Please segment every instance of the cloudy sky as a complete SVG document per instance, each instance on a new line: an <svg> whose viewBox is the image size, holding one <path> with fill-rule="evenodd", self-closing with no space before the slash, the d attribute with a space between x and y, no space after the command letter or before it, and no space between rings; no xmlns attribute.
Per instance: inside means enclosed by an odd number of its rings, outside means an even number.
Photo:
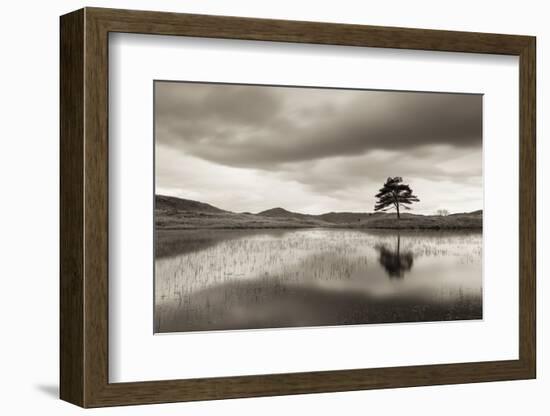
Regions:
<svg viewBox="0 0 550 416"><path fill-rule="evenodd" d="M201 201L235 212L256 212L275 207L281 207L298 212L315 214L333 211L371 212L375 203L375 194L388 176L402 176L421 201L413 205L413 212L427 214L443 208L453 212L471 211L483 208L482 167L482 95L476 95L236 85L156 81L155 86L155 121L156 193Z"/></svg>

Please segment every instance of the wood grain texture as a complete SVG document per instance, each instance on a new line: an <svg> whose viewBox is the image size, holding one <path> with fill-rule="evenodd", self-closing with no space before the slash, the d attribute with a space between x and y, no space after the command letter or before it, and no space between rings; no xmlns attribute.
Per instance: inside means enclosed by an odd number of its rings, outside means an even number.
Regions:
<svg viewBox="0 0 550 416"><path fill-rule="evenodd" d="M497 54L519 54L529 42L530 37L525 36L434 30L326 23L219 16L143 11L136 11L94 8L86 8L87 13L100 23L105 30L117 32L216 38L321 44L427 50Z"/></svg>
<svg viewBox="0 0 550 416"><path fill-rule="evenodd" d="M519 316L520 359L529 370L532 377L536 378L536 41L534 37L523 50L520 55L520 102L519 106L520 122L520 141L519 145L520 161L520 168L519 193L520 197L519 216L519 235L520 239L519 250L519 277L520 283L519 292L520 318Z"/></svg>
<svg viewBox="0 0 550 416"><path fill-rule="evenodd" d="M83 76L84 64L84 11L78 11L61 19L60 26L60 200L60 398L82 406L84 395L83 389L85 372L83 355L84 343L84 322L83 307L84 301L83 278L84 233L83 224L83 198L84 194L83 173L84 160L83 155L84 122L83 105L84 80Z"/></svg>
<svg viewBox="0 0 550 416"><path fill-rule="evenodd" d="M61 375L61 395L63 399L84 407L90 407L310 393L534 378L536 373L535 294L536 203L535 183L535 37L350 25L105 9L87 8L62 17L61 22ZM108 383L108 52L108 32L115 32L340 45L515 55L520 56L520 274L519 360L351 370L127 383Z"/></svg>
<svg viewBox="0 0 550 416"><path fill-rule="evenodd" d="M86 375L85 380L85 407L96 401L108 379L108 164L108 33L99 27L99 22L86 13L85 58L86 65L84 69L85 85L85 104L84 155L85 162L84 179L85 189L84 204L85 218L84 222L85 240L84 270L85 276L84 285L86 297L84 307L85 315L84 330L86 335L85 350Z"/></svg>

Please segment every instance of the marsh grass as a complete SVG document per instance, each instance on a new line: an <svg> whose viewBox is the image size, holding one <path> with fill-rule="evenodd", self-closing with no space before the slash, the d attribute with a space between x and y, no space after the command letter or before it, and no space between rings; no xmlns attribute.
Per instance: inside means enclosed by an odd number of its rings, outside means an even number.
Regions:
<svg viewBox="0 0 550 416"><path fill-rule="evenodd" d="M481 261L481 232L403 232L373 231L338 229L304 229L300 230L213 230L157 231L155 275L155 332L162 332L307 326L476 319L482 318ZM393 277L381 257L381 246L386 254L394 257L397 263L404 255L411 259L411 268Z"/></svg>

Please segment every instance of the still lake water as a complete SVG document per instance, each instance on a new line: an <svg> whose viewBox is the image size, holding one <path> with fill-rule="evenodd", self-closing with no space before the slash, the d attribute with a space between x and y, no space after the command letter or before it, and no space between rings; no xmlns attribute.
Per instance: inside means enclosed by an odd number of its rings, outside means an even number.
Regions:
<svg viewBox="0 0 550 416"><path fill-rule="evenodd" d="M297 230L182 230L157 232L155 271L155 332L174 332L360 324L482 319L482 232L412 231L380 231L348 229L301 229Z"/></svg>

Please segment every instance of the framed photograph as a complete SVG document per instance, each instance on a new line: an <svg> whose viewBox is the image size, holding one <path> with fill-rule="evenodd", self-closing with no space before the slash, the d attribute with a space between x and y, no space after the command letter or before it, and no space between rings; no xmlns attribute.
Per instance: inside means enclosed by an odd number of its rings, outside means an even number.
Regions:
<svg viewBox="0 0 550 416"><path fill-rule="evenodd" d="M83 407L93 407L526 379L536 378L535 37L92 8L84 8L61 17L61 303L60 398Z"/></svg>

